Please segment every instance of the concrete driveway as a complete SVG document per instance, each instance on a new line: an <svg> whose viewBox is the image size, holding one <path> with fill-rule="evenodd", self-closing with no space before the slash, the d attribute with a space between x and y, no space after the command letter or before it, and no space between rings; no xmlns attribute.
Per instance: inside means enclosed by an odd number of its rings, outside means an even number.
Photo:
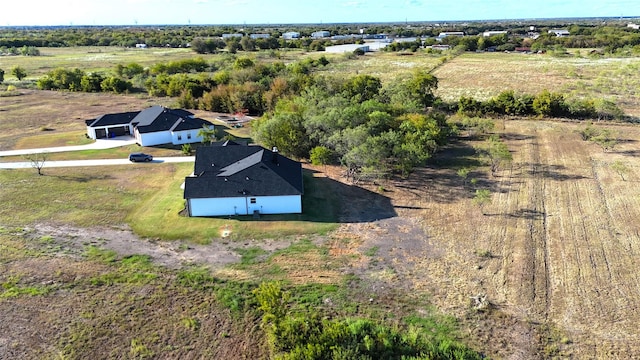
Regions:
<svg viewBox="0 0 640 360"><path fill-rule="evenodd" d="M12 150L0 151L0 157L7 156L16 156L40 153L51 153L58 152L77 151L97 149L106 149L113 148L135 144L136 142L135 138L128 136L123 136L110 139L99 139L90 144L73 146L53 147L48 148L26 149Z"/></svg>
<svg viewBox="0 0 640 360"><path fill-rule="evenodd" d="M16 156L43 153L47 153L88 150L95 149L107 149L136 144L135 138L128 136L124 136L110 139L100 139L91 144L72 146L57 147L0 151L0 157L7 156ZM64 167L100 166L111 165L118 165L133 164L126 158L122 159L105 159L83 160L55 161L45 161L43 168ZM155 158L151 163L156 163L194 162L196 157L190 156L188 157L171 157ZM28 162L0 162L0 169L11 169L32 168L32 163Z"/></svg>

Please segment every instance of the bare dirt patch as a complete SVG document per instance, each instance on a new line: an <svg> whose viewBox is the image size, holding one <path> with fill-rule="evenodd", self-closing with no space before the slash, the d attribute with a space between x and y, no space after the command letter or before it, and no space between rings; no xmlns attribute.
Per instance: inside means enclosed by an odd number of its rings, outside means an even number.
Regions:
<svg viewBox="0 0 640 360"><path fill-rule="evenodd" d="M149 255L155 263L174 269L195 264L205 264L212 269L218 269L240 260L240 255L233 249L255 247L260 247L267 251L273 251L284 248L290 245L294 239L277 241L273 240L230 242L224 240L214 241L207 245L189 244L177 241L171 242L154 239L142 239L125 226L120 228L105 227L79 228L65 225L37 224L34 228L33 238L39 238L46 236L51 236L57 244L62 245L68 254L80 255L86 251L87 246L94 246L115 251L121 257L132 255Z"/></svg>

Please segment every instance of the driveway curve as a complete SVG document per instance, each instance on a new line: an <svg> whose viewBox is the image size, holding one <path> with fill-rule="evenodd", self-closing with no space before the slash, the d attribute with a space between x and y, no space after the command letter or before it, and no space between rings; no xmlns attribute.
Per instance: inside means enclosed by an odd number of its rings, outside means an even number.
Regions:
<svg viewBox="0 0 640 360"><path fill-rule="evenodd" d="M50 153L61 152L76 151L115 148L135 144L136 142L135 138L128 136L119 137L110 139L98 139L93 143L84 145L68 146L43 148L10 150L0 151L0 157L9 156L16 156L43 153Z"/></svg>

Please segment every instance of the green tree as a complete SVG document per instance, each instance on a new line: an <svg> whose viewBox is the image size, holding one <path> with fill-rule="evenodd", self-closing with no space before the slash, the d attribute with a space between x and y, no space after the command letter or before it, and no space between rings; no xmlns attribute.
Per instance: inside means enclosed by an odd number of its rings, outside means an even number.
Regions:
<svg viewBox="0 0 640 360"><path fill-rule="evenodd" d="M11 74L17 78L20 81L26 77L27 75L26 70L23 68L19 66L16 66L11 69Z"/></svg>
<svg viewBox="0 0 640 360"><path fill-rule="evenodd" d="M111 76L106 78L102 81L101 86L102 90L106 92L123 93L130 91L132 88L132 84L128 81L119 78L115 76Z"/></svg>
<svg viewBox="0 0 640 360"><path fill-rule="evenodd" d="M490 166L491 175L495 176L496 172L512 161L512 155L505 143L501 141L498 137L494 135L489 138L485 143L484 147L480 148L481 154L488 159Z"/></svg>
<svg viewBox="0 0 640 360"><path fill-rule="evenodd" d="M485 206L491 203L492 201L491 194L490 190L486 189L478 189L475 191L475 195L473 199L473 203L479 207L483 215L486 215L485 210Z"/></svg>
<svg viewBox="0 0 640 360"><path fill-rule="evenodd" d="M629 173L629 169L625 163L619 160L616 160L615 162L611 164L611 168L620 176L623 181L626 181L625 174Z"/></svg>
<svg viewBox="0 0 640 360"><path fill-rule="evenodd" d="M249 36L245 36L240 40L240 44L244 52L245 51L255 51L256 49L256 41L250 37Z"/></svg>
<svg viewBox="0 0 640 360"><path fill-rule="evenodd" d="M595 112L598 120L621 120L624 116L624 112L613 102L605 99L601 99L595 102Z"/></svg>
<svg viewBox="0 0 640 360"><path fill-rule="evenodd" d="M590 140L594 142L600 146L604 152L612 151L618 143L618 138L617 134L613 131L609 129L602 129L596 136L592 136Z"/></svg>
<svg viewBox="0 0 640 360"><path fill-rule="evenodd" d="M198 131L197 136L202 138L202 143L210 144L216 141L216 132L214 127L212 126L206 126L204 127Z"/></svg>
<svg viewBox="0 0 640 360"><path fill-rule="evenodd" d="M100 92L102 89L101 85L105 78L98 73L89 73L84 75L81 79L80 84L82 91L87 92Z"/></svg>
<svg viewBox="0 0 640 360"><path fill-rule="evenodd" d="M460 168L457 172L457 174L463 181L463 187L466 187L467 182L470 171L470 169L465 167L462 167L464 168Z"/></svg>
<svg viewBox="0 0 640 360"><path fill-rule="evenodd" d="M553 93L546 90L544 90L536 96L533 101L533 109L537 114L541 116L556 117L560 117L565 115L567 111L567 107L565 103L564 95L559 93Z"/></svg>
<svg viewBox="0 0 640 360"><path fill-rule="evenodd" d="M235 60L233 65L234 69L238 70L239 69L244 69L252 67L255 65L254 61L247 57L240 57Z"/></svg>
<svg viewBox="0 0 640 360"><path fill-rule="evenodd" d="M344 84L344 90L347 96L358 102L374 99L378 95L382 85L380 79L369 75L360 74L350 79Z"/></svg>
<svg viewBox="0 0 640 360"><path fill-rule="evenodd" d="M408 82L407 86L411 93L420 103L423 107L430 107L436 99L434 93L438 85L438 79L428 72L419 70L414 73L412 79Z"/></svg>
<svg viewBox="0 0 640 360"><path fill-rule="evenodd" d="M328 165L331 160L332 155L332 151L328 148L324 146L315 146L310 152L310 160L313 165Z"/></svg>

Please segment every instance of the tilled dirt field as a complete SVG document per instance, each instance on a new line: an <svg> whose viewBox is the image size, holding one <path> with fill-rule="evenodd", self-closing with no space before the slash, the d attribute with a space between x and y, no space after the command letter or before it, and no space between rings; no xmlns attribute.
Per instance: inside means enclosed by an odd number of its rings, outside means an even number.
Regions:
<svg viewBox="0 0 640 360"><path fill-rule="evenodd" d="M637 160L639 128L604 125L620 132L621 142L614 150L606 153L594 143L583 141L577 131L585 126L574 123L523 121L507 121L503 136L513 154L513 163L494 178L478 173L478 188L491 188L493 200L483 215L471 201L473 188L464 189L461 178L455 188L455 170L427 169L415 173L407 182L386 184L400 217L367 224L345 225L364 239L361 249L379 246L375 266L363 264L363 269L386 268L390 284L403 284L416 293L427 293L439 308L464 318L471 338L495 357L518 359L560 356L572 356L578 358L640 358L640 329L637 325L640 302L639 278L636 267L640 260L640 236L637 219L640 191L636 185L640 178L640 164ZM479 314L470 310L470 297L485 293L494 310ZM628 170L623 178L610 167L615 160L624 163Z"/></svg>

